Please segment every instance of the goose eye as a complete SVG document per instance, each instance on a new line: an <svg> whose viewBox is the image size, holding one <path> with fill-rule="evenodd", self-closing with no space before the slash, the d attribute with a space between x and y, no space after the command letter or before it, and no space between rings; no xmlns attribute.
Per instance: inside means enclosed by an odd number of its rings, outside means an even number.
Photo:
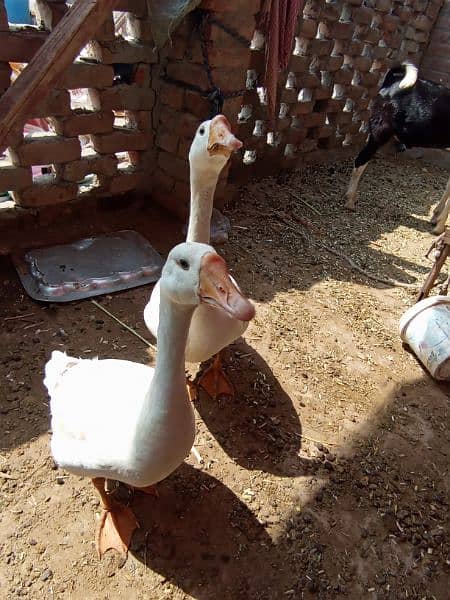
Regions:
<svg viewBox="0 0 450 600"><path fill-rule="evenodd" d="M180 259L179 262L179 264L183 270L189 270L189 263L184 259Z"/></svg>
<svg viewBox="0 0 450 600"><path fill-rule="evenodd" d="M205 133L205 129L206 128L202 127L199 130L199 134L203 136Z"/></svg>

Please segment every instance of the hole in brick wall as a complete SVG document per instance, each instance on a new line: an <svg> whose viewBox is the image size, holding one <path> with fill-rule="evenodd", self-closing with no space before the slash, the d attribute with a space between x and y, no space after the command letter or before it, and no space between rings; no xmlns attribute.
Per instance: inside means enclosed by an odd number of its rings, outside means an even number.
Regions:
<svg viewBox="0 0 450 600"><path fill-rule="evenodd" d="M251 39L250 49L255 51L262 50L265 44L265 38L264 34L260 31L259 30L255 30L253 36L252 41Z"/></svg>
<svg viewBox="0 0 450 600"><path fill-rule="evenodd" d="M127 12L119 11L113 11L113 17L115 32L116 36L120 36L127 37L129 33L128 30L128 16Z"/></svg>
<svg viewBox="0 0 450 600"><path fill-rule="evenodd" d="M11 192L7 191L5 192L0 192L0 211L12 208L15 206L15 202L11 194Z"/></svg>
<svg viewBox="0 0 450 600"><path fill-rule="evenodd" d="M240 123L244 123L246 122L251 118L253 110L253 106L251 105L243 105L238 115L238 122Z"/></svg>
<svg viewBox="0 0 450 600"><path fill-rule="evenodd" d="M296 55L301 56L305 56L308 54L308 50L309 42L308 40L302 37L295 37L295 45L293 54Z"/></svg>
<svg viewBox="0 0 450 600"><path fill-rule="evenodd" d="M10 77L11 85L16 80L19 75L27 65L27 63L20 63L10 62L8 63L11 69Z"/></svg>
<svg viewBox="0 0 450 600"><path fill-rule="evenodd" d="M118 160L117 170L123 170L121 171L127 170L131 168L132 164L129 153L124 151L125 152L119 152L115 154L115 155Z"/></svg>
<svg viewBox="0 0 450 600"><path fill-rule="evenodd" d="M372 18L372 20L370 26L371 29L380 29L382 26L382 16L377 14L374 14Z"/></svg>
<svg viewBox="0 0 450 600"><path fill-rule="evenodd" d="M78 189L78 194L80 195L89 193L95 189L100 187L100 180L97 174L91 173L87 174L81 182L79 182Z"/></svg>
<svg viewBox="0 0 450 600"><path fill-rule="evenodd" d="M23 132L24 138L29 138L33 136L37 136L54 135L55 130L51 123L50 118L37 118L35 119L29 119L25 124L23 128Z"/></svg>
<svg viewBox="0 0 450 600"><path fill-rule="evenodd" d="M332 56L341 56L344 54L345 46L344 42L341 40L336 40L334 43L333 49L331 55Z"/></svg>
<svg viewBox="0 0 450 600"><path fill-rule="evenodd" d="M333 89L332 95L332 99L336 99L338 100L343 99L345 89L343 85L339 84L334 84Z"/></svg>
<svg viewBox="0 0 450 600"><path fill-rule="evenodd" d="M48 184L53 183L56 179L56 173L54 165L50 164L51 165L32 165L32 175L33 183L42 184Z"/></svg>
<svg viewBox="0 0 450 600"><path fill-rule="evenodd" d="M350 146L352 143L352 136L350 133L346 133L342 143L343 146L346 147Z"/></svg>
<svg viewBox="0 0 450 600"><path fill-rule="evenodd" d="M342 22L346 22L346 23L351 21L351 14L352 10L350 5L346 4L344 4L340 15L339 21Z"/></svg>
<svg viewBox="0 0 450 600"><path fill-rule="evenodd" d="M267 92L266 88L262 87L258 87L257 90L258 97L261 104L262 105L267 105Z"/></svg>
<svg viewBox="0 0 450 600"><path fill-rule="evenodd" d="M81 109L89 111L95 110L89 92L88 88L81 88L77 89L69 90L70 98L71 109L74 110Z"/></svg>
<svg viewBox="0 0 450 600"><path fill-rule="evenodd" d="M258 76L256 70L250 69L251 70L247 70L246 83L246 89L251 90L249 89L254 89L257 85Z"/></svg>
<svg viewBox="0 0 450 600"><path fill-rule="evenodd" d="M353 110L354 104L353 100L349 98L347 98L343 109L344 112L350 112Z"/></svg>
<svg viewBox="0 0 450 600"><path fill-rule="evenodd" d="M256 150L246 150L244 153L243 161L244 165L249 165L255 163L257 157L257 153Z"/></svg>
<svg viewBox="0 0 450 600"><path fill-rule="evenodd" d="M276 147L280 145L282 137L280 132L268 132L267 135L267 144L271 146Z"/></svg>
<svg viewBox="0 0 450 600"><path fill-rule="evenodd" d="M312 90L307 88L301 88L299 92L298 98L298 102L310 102L312 99Z"/></svg>
<svg viewBox="0 0 450 600"><path fill-rule="evenodd" d="M291 72L289 72L287 76L286 85L285 84L286 89L294 89L296 86L296 78L295 73Z"/></svg>
<svg viewBox="0 0 450 600"><path fill-rule="evenodd" d="M124 111L113 111L114 116L114 120L113 125L116 128L129 128L129 120L126 115Z"/></svg>
<svg viewBox="0 0 450 600"><path fill-rule="evenodd" d="M315 55L311 57L311 61L309 67L309 72L313 74L317 73L320 67L320 60L318 56Z"/></svg>
<svg viewBox="0 0 450 600"><path fill-rule="evenodd" d="M333 85L333 81L331 73L327 71L321 71L321 86L327 88L327 87L331 87Z"/></svg>
<svg viewBox="0 0 450 600"><path fill-rule="evenodd" d="M357 86L361 84L361 74L358 72L360 71L354 71L353 77L351 83L352 86Z"/></svg>
<svg viewBox="0 0 450 600"><path fill-rule="evenodd" d="M324 22L319 22L316 34L315 39L324 39L326 38L326 34L328 30L327 24Z"/></svg>
<svg viewBox="0 0 450 600"><path fill-rule="evenodd" d="M255 123L254 128L252 134L253 135L257 137L262 137L264 134L265 125L263 120L255 120Z"/></svg>
<svg viewBox="0 0 450 600"><path fill-rule="evenodd" d="M285 157L290 158L291 158L295 157L296 153L296 147L294 144L290 143L289 143L285 145L284 153Z"/></svg>
<svg viewBox="0 0 450 600"><path fill-rule="evenodd" d="M283 119L287 117L289 112L289 105L286 103L281 102L280 105L278 117L281 119Z"/></svg>

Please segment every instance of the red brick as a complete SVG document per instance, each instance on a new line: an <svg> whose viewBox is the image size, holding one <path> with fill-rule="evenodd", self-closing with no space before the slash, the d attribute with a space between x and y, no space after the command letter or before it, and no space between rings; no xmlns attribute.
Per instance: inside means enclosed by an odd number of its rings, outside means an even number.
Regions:
<svg viewBox="0 0 450 600"><path fill-rule="evenodd" d="M158 189L164 192L171 192L174 188L175 182L174 178L168 175L161 169L157 168L153 175L153 188Z"/></svg>
<svg viewBox="0 0 450 600"><path fill-rule="evenodd" d="M331 54L334 44L333 39L317 39L311 40L308 46L308 51L309 49L310 54L320 56L318 57L329 55Z"/></svg>
<svg viewBox="0 0 450 600"><path fill-rule="evenodd" d="M368 7L364 6L359 6L361 7L353 8L352 13L352 18L355 23L362 24L371 25L372 19L374 13L372 9Z"/></svg>
<svg viewBox="0 0 450 600"><path fill-rule="evenodd" d="M96 59L105 64L122 63L127 63L132 64L141 62L144 63L153 63L157 62L157 53L152 45L135 41L116 38L116 41L106 44L91 44L87 50L89 56Z"/></svg>
<svg viewBox="0 0 450 600"><path fill-rule="evenodd" d="M208 100L202 96L197 92L192 92L186 89L185 100L185 106L187 111L196 117L201 121L207 119L211 107Z"/></svg>
<svg viewBox="0 0 450 600"><path fill-rule="evenodd" d="M383 27L385 31L393 32L397 31L398 27L400 27L401 23L400 17L396 15L392 14L385 14L383 18Z"/></svg>
<svg viewBox="0 0 450 600"><path fill-rule="evenodd" d="M160 89L157 93L158 99L161 102L179 111L183 107L184 101L185 90L174 85L167 83L162 82ZM198 97L198 93L196 96Z"/></svg>
<svg viewBox="0 0 450 600"><path fill-rule="evenodd" d="M37 103L33 109L30 109L30 118L43 118L51 116L65 116L71 114L70 95L68 91L64 90L52 90L47 97Z"/></svg>
<svg viewBox="0 0 450 600"><path fill-rule="evenodd" d="M157 133L155 141L156 145L160 148L171 154L175 154L177 153L179 137L166 128L160 127Z"/></svg>
<svg viewBox="0 0 450 600"><path fill-rule="evenodd" d="M309 68L312 59L308 56L295 55L293 54L290 59L289 66L289 70L298 73L302 73L306 72Z"/></svg>
<svg viewBox="0 0 450 600"><path fill-rule="evenodd" d="M197 64L185 62L172 62L167 65L167 75L174 79L200 86L201 88L205 90L209 88L209 86L206 73L203 67Z"/></svg>
<svg viewBox="0 0 450 600"><path fill-rule="evenodd" d="M223 13L232 12L236 11L236 7L233 2L227 3L223 2L223 0L202 0L200 7L203 9L208 10L219 13ZM260 0L246 0L244 10L246 14L250 14L254 15L257 14L260 8Z"/></svg>
<svg viewBox="0 0 450 600"><path fill-rule="evenodd" d="M11 190L20 190L32 186L32 173L30 168L25 168L13 166L0 167L0 191L5 192Z"/></svg>
<svg viewBox="0 0 450 600"><path fill-rule="evenodd" d="M192 139L201 121L200 119L186 112L180 113L166 106L163 106L160 111L159 119L165 126L175 133L182 137L189 137Z"/></svg>
<svg viewBox="0 0 450 600"><path fill-rule="evenodd" d="M11 84L11 76L12 70L8 63L0 63L0 90L6 90Z"/></svg>
<svg viewBox="0 0 450 600"><path fill-rule="evenodd" d="M7 13L4 4L4 2L0 2L0 31L9 31L9 27Z"/></svg>
<svg viewBox="0 0 450 600"><path fill-rule="evenodd" d="M312 19L305 18L301 22L299 32L303 38L308 39L314 39L316 35L317 31L317 21Z"/></svg>
<svg viewBox="0 0 450 600"><path fill-rule="evenodd" d="M65 138L54 135L48 136L35 136L25 139L23 145L10 149L11 158L14 164L26 166L55 163L63 163L79 159L81 155L81 150L79 138Z"/></svg>
<svg viewBox="0 0 450 600"><path fill-rule="evenodd" d="M141 18L147 16L147 0L118 0L115 6L115 11L129 12Z"/></svg>
<svg viewBox="0 0 450 600"><path fill-rule="evenodd" d="M113 195L121 194L132 191L140 187L142 182L143 177L143 173L138 171L132 171L124 173L115 175L109 182L109 192Z"/></svg>
<svg viewBox="0 0 450 600"><path fill-rule="evenodd" d="M73 137L77 135L84 135L94 133L104 133L112 131L113 128L114 116L110 110L109 112L95 112L84 114L79 114L75 113L66 119L53 119L53 123L57 134L69 137Z"/></svg>
<svg viewBox="0 0 450 600"><path fill-rule="evenodd" d="M342 67L344 59L343 56L331 56L327 57L321 58L321 62L320 66L321 70L327 71L334 72L338 70Z"/></svg>
<svg viewBox="0 0 450 600"><path fill-rule="evenodd" d="M411 24L417 29L427 32L431 30L433 22L425 15L423 14L421 15L417 15L414 19Z"/></svg>
<svg viewBox="0 0 450 600"><path fill-rule="evenodd" d="M145 150L149 145L150 140L146 133L135 131L126 131L116 130L112 133L102 134L95 134L91 136L94 149L101 154L111 154L117 152L132 150Z"/></svg>
<svg viewBox="0 0 450 600"><path fill-rule="evenodd" d="M188 162L184 161L180 158L163 151L161 151L158 156L157 164L166 174L180 180L187 182L189 181L189 166Z"/></svg>
<svg viewBox="0 0 450 600"><path fill-rule="evenodd" d="M65 89L90 88L105 88L113 85L114 72L112 66L99 64L93 64L77 61L66 69L62 76L57 80L57 87Z"/></svg>
<svg viewBox="0 0 450 600"><path fill-rule="evenodd" d="M97 110L120 110L143 111L148 111L153 108L155 100L155 92L149 88L141 88L135 85L121 84L101 91L89 89L89 94L93 107Z"/></svg>
<svg viewBox="0 0 450 600"><path fill-rule="evenodd" d="M76 161L73 161L57 167L57 175L64 180L71 182L81 182L88 174L93 173L102 176L111 177L117 172L117 166L118 160L115 155L108 155L104 156L97 154L93 154Z"/></svg>
<svg viewBox="0 0 450 600"><path fill-rule="evenodd" d="M48 36L48 32L34 30L14 31L0 31L0 62L11 62L28 63L45 42Z"/></svg>
<svg viewBox="0 0 450 600"><path fill-rule="evenodd" d="M13 192L13 197L16 203L22 207L31 208L51 205L64 203L72 200L77 197L78 189L77 183L63 183L61 184L36 184L31 187L21 191L17 191Z"/></svg>

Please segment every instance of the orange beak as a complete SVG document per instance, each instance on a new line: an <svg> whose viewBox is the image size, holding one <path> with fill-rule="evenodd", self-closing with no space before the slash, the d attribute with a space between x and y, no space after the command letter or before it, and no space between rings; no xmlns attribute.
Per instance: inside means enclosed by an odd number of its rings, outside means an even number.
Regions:
<svg viewBox="0 0 450 600"><path fill-rule="evenodd" d="M224 115L218 115L211 120L207 149L210 155L222 155L228 157L235 151L240 149L244 144L234 136L231 130L231 125Z"/></svg>
<svg viewBox="0 0 450 600"><path fill-rule="evenodd" d="M218 255L209 251L203 258L201 263L199 296L202 302L223 310L233 318L243 321L249 321L255 316L255 307L241 292L229 274L225 261Z"/></svg>

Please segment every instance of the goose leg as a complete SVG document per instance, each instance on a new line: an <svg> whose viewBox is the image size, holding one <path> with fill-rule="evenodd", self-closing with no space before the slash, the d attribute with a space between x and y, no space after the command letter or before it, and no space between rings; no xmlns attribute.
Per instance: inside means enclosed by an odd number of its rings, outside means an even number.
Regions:
<svg viewBox="0 0 450 600"><path fill-rule="evenodd" d="M198 398L198 392L196 384L191 380L189 376L187 376L186 379L186 383L189 400L194 403Z"/></svg>
<svg viewBox="0 0 450 600"><path fill-rule="evenodd" d="M198 381L198 385L200 386L214 399L221 395L225 395L234 398L234 389L223 369L220 353L218 353L215 357L213 362L209 368L202 374Z"/></svg>
<svg viewBox="0 0 450 600"><path fill-rule="evenodd" d="M110 549L115 549L122 555L127 555L129 545L134 531L139 525L132 510L127 506L121 504L112 498L105 490L105 478L95 478L91 480L98 491L101 498L103 509L98 528L96 538L96 545L98 554L100 559L106 551Z"/></svg>
<svg viewBox="0 0 450 600"><path fill-rule="evenodd" d="M159 498L159 493L156 487L156 485L148 485L150 486L135 488L136 489L144 493L152 496L156 498Z"/></svg>

